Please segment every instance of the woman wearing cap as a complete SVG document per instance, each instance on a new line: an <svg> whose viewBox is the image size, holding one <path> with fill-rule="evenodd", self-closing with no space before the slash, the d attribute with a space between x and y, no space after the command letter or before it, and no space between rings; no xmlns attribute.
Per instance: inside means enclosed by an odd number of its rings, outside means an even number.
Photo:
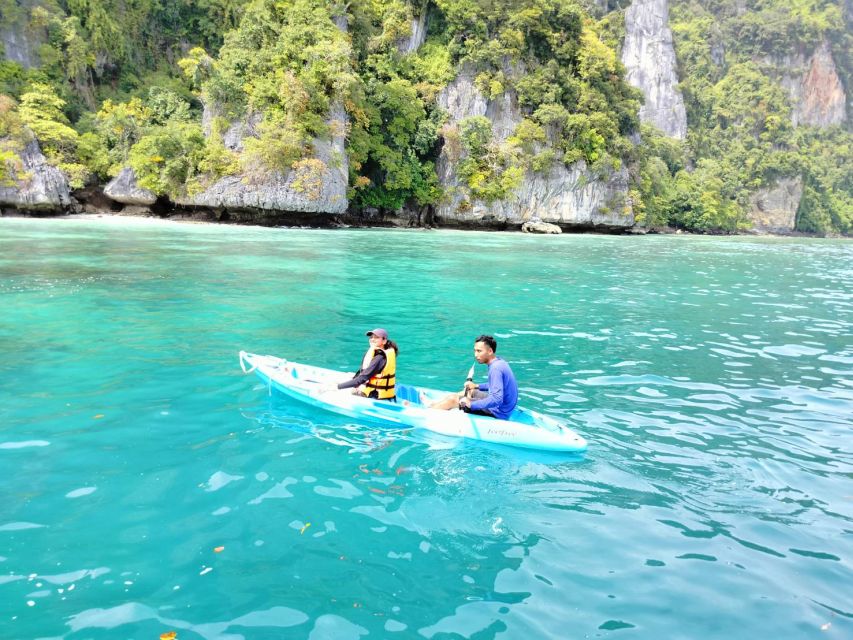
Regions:
<svg viewBox="0 0 853 640"><path fill-rule="evenodd" d="M396 359L398 348L394 342L388 339L388 332L384 329L379 328L366 332L369 342L369 346L364 356L361 367L356 373L352 379L337 385L338 389L355 388L355 393L367 397L385 400L396 401Z"/></svg>

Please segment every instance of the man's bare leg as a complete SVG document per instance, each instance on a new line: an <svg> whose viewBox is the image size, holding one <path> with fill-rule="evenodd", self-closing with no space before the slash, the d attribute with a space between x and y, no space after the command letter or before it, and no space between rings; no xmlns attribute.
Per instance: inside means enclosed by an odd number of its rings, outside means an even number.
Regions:
<svg viewBox="0 0 853 640"><path fill-rule="evenodd" d="M463 394L449 394L442 399L429 405L426 398L422 393L421 398L421 404L428 407L428 408L440 410L448 410L457 409L459 406L459 401Z"/></svg>
<svg viewBox="0 0 853 640"><path fill-rule="evenodd" d="M459 401L462 396L461 394L448 394L446 397L430 406L431 409L447 410L458 409L459 405Z"/></svg>

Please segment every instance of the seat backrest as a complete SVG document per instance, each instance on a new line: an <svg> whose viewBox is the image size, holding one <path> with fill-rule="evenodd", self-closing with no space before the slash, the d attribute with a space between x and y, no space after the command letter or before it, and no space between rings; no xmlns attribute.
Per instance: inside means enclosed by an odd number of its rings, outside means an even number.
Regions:
<svg viewBox="0 0 853 640"><path fill-rule="evenodd" d="M399 384L396 387L396 393L398 402L403 401L407 401L413 404L420 404L419 395L417 388L411 385Z"/></svg>

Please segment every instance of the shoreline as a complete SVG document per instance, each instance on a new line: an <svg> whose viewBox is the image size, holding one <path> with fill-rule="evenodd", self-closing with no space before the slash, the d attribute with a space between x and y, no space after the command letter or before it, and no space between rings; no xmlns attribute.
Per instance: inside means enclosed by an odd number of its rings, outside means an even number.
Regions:
<svg viewBox="0 0 853 640"><path fill-rule="evenodd" d="M511 223L455 224L413 224L408 218L392 217L376 220L357 218L343 214L297 214L289 224L285 221L262 215L260 220L230 217L223 219L212 218L207 211L181 213L174 215L160 215L148 211L128 213L108 210L50 214L7 209L0 218L42 220L109 220L117 222L142 221L146 224L167 223L179 223L200 225L292 229L334 230L353 229L374 229L414 231L471 231L513 233L528 235L578 235L583 234L606 235L644 235L649 232L632 228L587 227L583 226L561 227L560 234L550 234L523 231L520 224Z"/></svg>
<svg viewBox="0 0 853 640"><path fill-rule="evenodd" d="M599 229L592 227L561 228L561 234L552 234L523 231L520 226L499 228L495 225L421 225L403 224L398 218L379 224L345 222L334 218L319 224L266 224L250 221L206 219L202 216L163 216L137 213L127 214L110 211L50 214L31 213L7 210L0 215L0 219L82 221L99 221L118 224L166 225L181 224L217 227L233 226L275 229L334 230L377 229L422 232L441 231L504 233L526 235L580 235L627 236L747 237L780 238L852 239L853 236L837 235L824 235L795 231L783 233L754 232L726 233L700 233L668 227L647 229L638 227L619 229Z"/></svg>

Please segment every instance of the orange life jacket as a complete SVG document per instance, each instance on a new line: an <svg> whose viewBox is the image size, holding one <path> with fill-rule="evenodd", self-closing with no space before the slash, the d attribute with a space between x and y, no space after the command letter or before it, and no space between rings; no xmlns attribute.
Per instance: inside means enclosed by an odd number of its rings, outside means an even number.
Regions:
<svg viewBox="0 0 853 640"><path fill-rule="evenodd" d="M369 347L363 359L361 370L363 370L367 368L372 360L378 352L383 352L386 357L386 362L384 367L381 371L358 388L359 392L365 396L372 396L375 391L379 399L390 399L396 397L396 352L393 348L383 349L376 347Z"/></svg>

